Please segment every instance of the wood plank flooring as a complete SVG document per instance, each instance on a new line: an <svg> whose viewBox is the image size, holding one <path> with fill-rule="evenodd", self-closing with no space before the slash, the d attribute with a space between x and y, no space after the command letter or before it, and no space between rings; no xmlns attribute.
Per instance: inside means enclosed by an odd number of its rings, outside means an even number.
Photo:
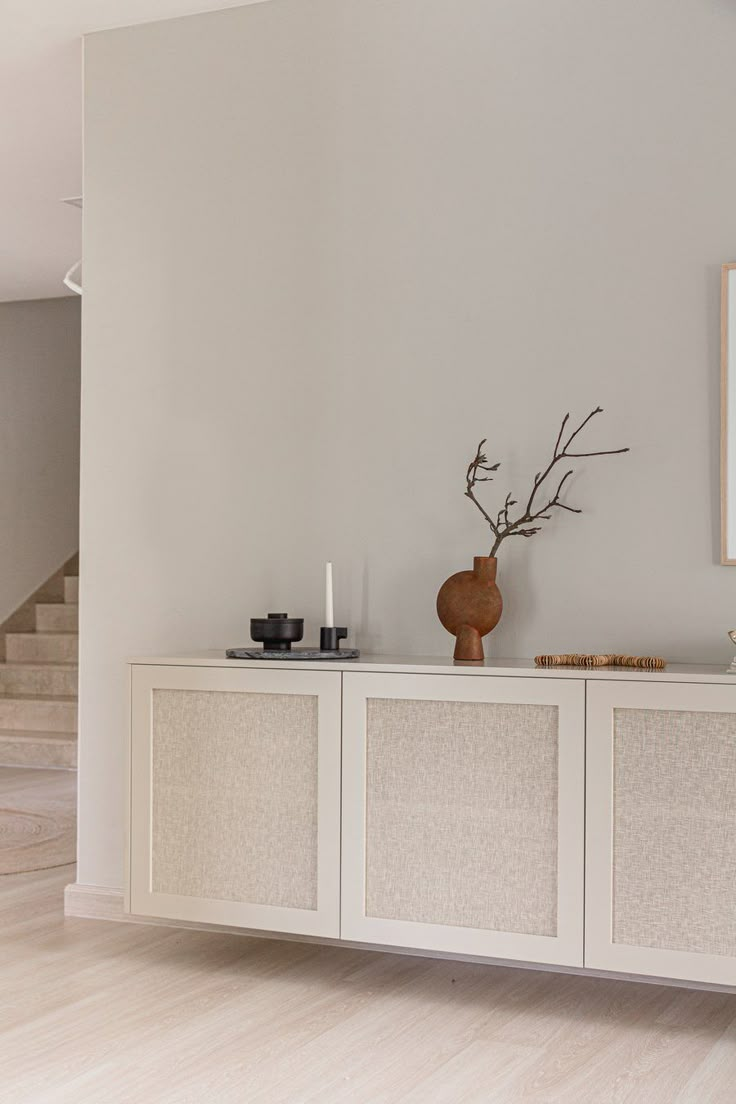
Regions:
<svg viewBox="0 0 736 1104"><path fill-rule="evenodd" d="M0 877L0 1102L7 1104L397 1104L733 1104L736 1100L736 997L653 986L190 931L62 918L62 892L75 875L73 867Z"/></svg>
<svg viewBox="0 0 736 1104"><path fill-rule="evenodd" d="M76 772L69 770L28 769L24 767L0 767L0 875L19 873L30 870L64 866L74 862L76 854Z"/></svg>

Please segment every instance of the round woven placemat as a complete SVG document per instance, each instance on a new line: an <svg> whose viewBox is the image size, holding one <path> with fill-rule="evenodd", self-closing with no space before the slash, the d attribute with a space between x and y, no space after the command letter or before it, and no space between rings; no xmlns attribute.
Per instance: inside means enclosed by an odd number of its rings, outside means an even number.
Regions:
<svg viewBox="0 0 736 1104"><path fill-rule="evenodd" d="M664 658L652 656L637 656L625 654L569 654L544 654L535 656L535 662L538 666L547 667L570 666L580 668L589 668L614 666L646 670L662 670L666 668L667 662Z"/></svg>

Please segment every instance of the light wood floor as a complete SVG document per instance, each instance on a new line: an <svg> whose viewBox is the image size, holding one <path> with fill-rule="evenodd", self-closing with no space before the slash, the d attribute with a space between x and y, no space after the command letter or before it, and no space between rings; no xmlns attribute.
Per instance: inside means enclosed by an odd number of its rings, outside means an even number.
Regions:
<svg viewBox="0 0 736 1104"><path fill-rule="evenodd" d="M15 767L0 767L0 875L10 874L36 869L57 867L74 862L76 851L76 771L32 769Z"/></svg>
<svg viewBox="0 0 736 1104"><path fill-rule="evenodd" d="M73 867L0 877L0 1101L9 1104L478 1104L734 1104L736 1100L736 997L659 987L205 933L62 918L62 890L75 876Z"/></svg>

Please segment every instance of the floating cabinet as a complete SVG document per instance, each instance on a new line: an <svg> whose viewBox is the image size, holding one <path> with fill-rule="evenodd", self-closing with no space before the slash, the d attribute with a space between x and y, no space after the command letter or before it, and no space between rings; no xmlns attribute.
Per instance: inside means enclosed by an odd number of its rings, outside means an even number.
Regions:
<svg viewBox="0 0 736 1104"><path fill-rule="evenodd" d="M584 681L345 673L344 684L342 937L351 940L464 954L583 966Z"/></svg>
<svg viewBox="0 0 736 1104"><path fill-rule="evenodd" d="M340 740L341 675L336 672L321 672L174 667L134 665L132 671L131 811L129 907L136 914L257 929L335 937L339 936Z"/></svg>
<svg viewBox="0 0 736 1104"><path fill-rule="evenodd" d="M736 986L736 687L621 682L589 683L587 724L586 967Z"/></svg>
<svg viewBox="0 0 736 1104"><path fill-rule="evenodd" d="M670 668L665 672L549 671L512 663L499 667L372 659L353 663L238 662L194 657L133 662L131 671L130 807L127 911L140 916L498 961L532 963L736 988L736 679L717 668Z"/></svg>

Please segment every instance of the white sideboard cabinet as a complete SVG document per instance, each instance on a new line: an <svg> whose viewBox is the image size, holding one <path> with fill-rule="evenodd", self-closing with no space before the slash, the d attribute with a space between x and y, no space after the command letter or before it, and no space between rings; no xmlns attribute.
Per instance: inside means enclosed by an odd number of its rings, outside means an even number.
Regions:
<svg viewBox="0 0 736 1104"><path fill-rule="evenodd" d="M136 660L131 663L129 875L125 908L138 917L231 927L445 955L650 977L736 989L736 680L717 667L671 667L663 672L544 670L522 660L455 665L452 661L375 657L339 664L228 660L213 654Z"/></svg>

